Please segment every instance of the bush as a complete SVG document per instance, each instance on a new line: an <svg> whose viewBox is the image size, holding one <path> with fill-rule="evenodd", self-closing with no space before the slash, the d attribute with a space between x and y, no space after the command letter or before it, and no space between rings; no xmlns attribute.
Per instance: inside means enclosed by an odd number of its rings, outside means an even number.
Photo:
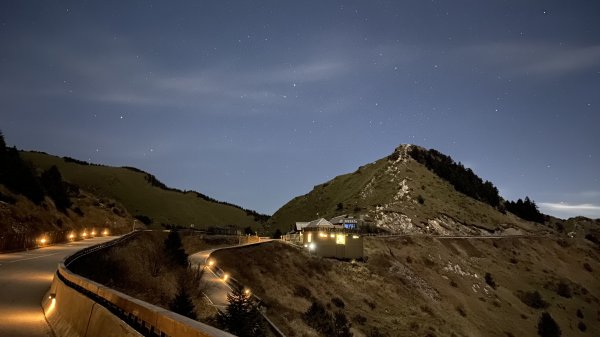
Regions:
<svg viewBox="0 0 600 337"><path fill-rule="evenodd" d="M240 289L234 289L233 292L227 295L228 303L226 311L218 314L216 320L218 325L235 335L241 337L258 337L266 335L262 316L259 311L258 306L253 302L251 297L247 295Z"/></svg>
<svg viewBox="0 0 600 337"><path fill-rule="evenodd" d="M558 283L556 291L559 296L566 298L571 298L572 296L572 292L570 287L566 282L562 281Z"/></svg>
<svg viewBox="0 0 600 337"><path fill-rule="evenodd" d="M583 265L584 269L588 271L589 272L593 272L593 270L590 264L586 262Z"/></svg>
<svg viewBox="0 0 600 337"><path fill-rule="evenodd" d="M424 204L425 201L422 195L419 194L417 197L417 200L419 204Z"/></svg>
<svg viewBox="0 0 600 337"><path fill-rule="evenodd" d="M302 317L303 321L309 326L314 329L318 332L323 334L329 336L333 334L333 317L320 302L316 301L311 304L311 306L303 313Z"/></svg>
<svg viewBox="0 0 600 337"><path fill-rule="evenodd" d="M363 325L367 322L367 318L366 317L361 315L362 314L356 314L353 318L355 322L361 325Z"/></svg>
<svg viewBox="0 0 600 337"><path fill-rule="evenodd" d="M561 330L557 323L554 320L548 312L543 312L541 316L538 323L538 332L539 336L544 337L557 337L561 336Z"/></svg>
<svg viewBox="0 0 600 337"><path fill-rule="evenodd" d="M310 300L312 297L311 291L307 288L306 287L301 285L297 285L294 290L294 291L293 295L299 297L304 298L308 300Z"/></svg>
<svg viewBox="0 0 600 337"><path fill-rule="evenodd" d="M496 289L497 286L493 277L489 272L486 272L485 275L485 281L491 288Z"/></svg>
<svg viewBox="0 0 600 337"><path fill-rule="evenodd" d="M538 291L533 291L535 292L519 292L517 295L523 303L527 305L532 308L539 309L545 308L548 307L548 303L544 301L541 295Z"/></svg>
<svg viewBox="0 0 600 337"><path fill-rule="evenodd" d="M576 313L577 317L581 319L585 318L584 317L584 315L582 311L580 310L582 309L578 309Z"/></svg>
<svg viewBox="0 0 600 337"><path fill-rule="evenodd" d="M578 327L580 331L585 332L587 329L587 327L585 323L581 321L578 323Z"/></svg>
<svg viewBox="0 0 600 337"><path fill-rule="evenodd" d="M336 307L340 308L344 308L345 306L345 304L342 299L338 298L339 297L335 297L331 299L331 303L333 303Z"/></svg>

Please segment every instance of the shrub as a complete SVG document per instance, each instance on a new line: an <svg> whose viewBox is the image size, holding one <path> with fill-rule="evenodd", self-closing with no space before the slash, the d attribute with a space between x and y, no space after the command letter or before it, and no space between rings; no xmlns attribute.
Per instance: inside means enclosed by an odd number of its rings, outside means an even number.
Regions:
<svg viewBox="0 0 600 337"><path fill-rule="evenodd" d="M304 299L310 300L312 297L311 291L307 288L306 287L301 285L297 285L294 290L294 291L293 295L297 297L306 298Z"/></svg>
<svg viewBox="0 0 600 337"><path fill-rule="evenodd" d="M466 317L467 315L466 311L463 305L461 304L462 305L457 305L455 308L459 314L463 317Z"/></svg>
<svg viewBox="0 0 600 337"><path fill-rule="evenodd" d="M459 285L455 282L457 281L451 280L450 283L451 286L457 288L458 286Z"/></svg>
<svg viewBox="0 0 600 337"><path fill-rule="evenodd" d="M374 327L369 331L368 336L369 337L388 337L388 335L380 331L378 328Z"/></svg>
<svg viewBox="0 0 600 337"><path fill-rule="evenodd" d="M580 331L585 332L587 329L587 327L585 323L581 321L578 323L578 327Z"/></svg>
<svg viewBox="0 0 600 337"><path fill-rule="evenodd" d="M333 303L336 307L340 308L344 308L345 306L345 304L342 299L338 298L339 297L335 297L331 299L331 303Z"/></svg>
<svg viewBox="0 0 600 337"><path fill-rule="evenodd" d="M367 322L367 318L363 316L360 314L356 314L353 318L355 322L361 325L363 325Z"/></svg>
<svg viewBox="0 0 600 337"><path fill-rule="evenodd" d="M351 337L354 335L353 334L350 330L351 324L348 320L346 316L343 312L339 311L334 314L334 318L333 323L334 328L333 331L334 331L333 336L338 337Z"/></svg>
<svg viewBox="0 0 600 337"><path fill-rule="evenodd" d="M582 311L580 310L582 309L578 309L576 313L577 317L581 319L585 318L584 317L584 315Z"/></svg>
<svg viewBox="0 0 600 337"><path fill-rule="evenodd" d="M497 286L493 277L489 272L486 272L485 275L485 281L491 288L496 289Z"/></svg>
<svg viewBox="0 0 600 337"><path fill-rule="evenodd" d="M566 282L562 281L557 284L557 288L556 290L557 294L561 296L561 297L570 298L572 297L572 292L570 287Z"/></svg>
<svg viewBox="0 0 600 337"><path fill-rule="evenodd" d="M319 302L315 300L311 305L303 314L302 317L303 321L309 326L319 332L328 336L333 334L333 319L331 313L327 311L325 307Z"/></svg>
<svg viewBox="0 0 600 337"><path fill-rule="evenodd" d="M519 292L517 295L524 304L528 305L528 306L536 309L540 309L548 307L548 303L544 301L541 295L538 291L534 291L532 292Z"/></svg>
<svg viewBox="0 0 600 337"><path fill-rule="evenodd" d="M593 272L593 270L590 264L586 262L583 265L584 269L588 271L589 272Z"/></svg>
<svg viewBox="0 0 600 337"><path fill-rule="evenodd" d="M544 337L557 337L561 336L561 330L557 323L554 320L549 313L543 312L539 320L538 325L538 332L539 336Z"/></svg>
<svg viewBox="0 0 600 337"><path fill-rule="evenodd" d="M424 204L425 201L422 195L419 194L417 197L417 200L419 204Z"/></svg>

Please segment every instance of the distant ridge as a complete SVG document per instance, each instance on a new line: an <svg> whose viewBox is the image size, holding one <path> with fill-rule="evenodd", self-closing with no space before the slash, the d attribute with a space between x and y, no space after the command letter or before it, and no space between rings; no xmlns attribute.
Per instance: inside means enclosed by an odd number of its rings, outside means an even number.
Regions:
<svg viewBox="0 0 600 337"><path fill-rule="evenodd" d="M196 191L184 191L166 186L153 175L134 167L116 167L94 164L68 157L63 158L40 152L26 151L21 153L22 157L43 169L56 165L66 181L76 184L97 195L111 198L121 203L134 216L147 222L151 221L150 226L159 227L164 224L186 227L205 228L211 226L257 227L267 220L269 216L226 202L219 201Z"/></svg>

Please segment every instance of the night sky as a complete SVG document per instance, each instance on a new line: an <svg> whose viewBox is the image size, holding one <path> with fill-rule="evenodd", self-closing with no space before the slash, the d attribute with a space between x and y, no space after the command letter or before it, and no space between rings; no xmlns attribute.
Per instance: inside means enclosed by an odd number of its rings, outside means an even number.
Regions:
<svg viewBox="0 0 600 337"><path fill-rule="evenodd" d="M580 215L600 218L600 2L594 0L552 1L237 1L0 1L0 127L9 145L111 165L140 167L171 187L196 190L212 197L270 214L297 195L306 193L318 184L390 154L398 144L410 143L436 149L453 157L496 185L505 199L532 197L543 212L561 217Z"/></svg>

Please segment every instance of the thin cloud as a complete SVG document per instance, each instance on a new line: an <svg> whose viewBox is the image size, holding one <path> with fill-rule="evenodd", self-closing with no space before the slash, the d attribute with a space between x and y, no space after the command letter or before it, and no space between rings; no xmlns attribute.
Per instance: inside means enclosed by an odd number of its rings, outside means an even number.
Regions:
<svg viewBox="0 0 600 337"><path fill-rule="evenodd" d="M596 205L587 203L579 204L573 204L561 202L562 203L555 203L546 202L542 203L538 203L543 212L562 218L566 218L574 216L584 216L592 218L600 218L600 205Z"/></svg>
<svg viewBox="0 0 600 337"><path fill-rule="evenodd" d="M592 69L600 66L600 45L572 47L541 43L502 42L500 43L489 43L465 47L457 50L455 56L461 58L467 58L479 63L483 63L495 68L498 72L510 75L532 75L556 77L562 76L588 69Z"/></svg>

